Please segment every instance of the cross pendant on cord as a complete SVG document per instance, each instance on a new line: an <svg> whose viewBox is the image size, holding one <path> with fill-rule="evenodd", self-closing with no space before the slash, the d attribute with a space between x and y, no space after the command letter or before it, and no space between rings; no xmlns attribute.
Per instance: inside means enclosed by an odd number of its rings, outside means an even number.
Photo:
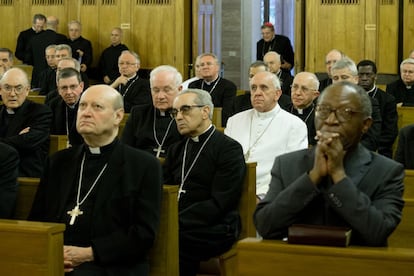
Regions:
<svg viewBox="0 0 414 276"><path fill-rule="evenodd" d="M159 145L158 148L152 150L155 152L156 152L156 157L158 158L160 157L160 153L165 153L165 150L163 150L161 145Z"/></svg>
<svg viewBox="0 0 414 276"><path fill-rule="evenodd" d="M181 196L182 192L184 195L186 192L186 190L183 190L182 187L184 185L180 185L178 193L178 195L177 199L179 200Z"/></svg>
<svg viewBox="0 0 414 276"><path fill-rule="evenodd" d="M67 212L71 217L71 219L69 223L71 225L73 225L75 221L76 217L83 214L83 210L82 212L79 208L79 205L76 205L72 210Z"/></svg>

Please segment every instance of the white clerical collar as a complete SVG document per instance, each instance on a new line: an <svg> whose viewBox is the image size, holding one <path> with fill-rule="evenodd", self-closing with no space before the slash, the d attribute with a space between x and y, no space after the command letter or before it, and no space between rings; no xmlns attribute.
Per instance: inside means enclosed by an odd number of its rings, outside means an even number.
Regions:
<svg viewBox="0 0 414 276"><path fill-rule="evenodd" d="M89 146L90 153L93 154L101 154L101 150L100 147L91 147Z"/></svg>
<svg viewBox="0 0 414 276"><path fill-rule="evenodd" d="M191 137L190 137L193 142L199 142L199 136L203 135L205 133L212 127L214 126L211 124L210 125L204 132L197 136Z"/></svg>
<svg viewBox="0 0 414 276"><path fill-rule="evenodd" d="M13 109L7 108L6 109L7 114L15 114L15 111Z"/></svg>
<svg viewBox="0 0 414 276"><path fill-rule="evenodd" d="M371 93L371 92L375 91L376 87L375 84L372 89L368 91L367 92L367 93Z"/></svg>
<svg viewBox="0 0 414 276"><path fill-rule="evenodd" d="M302 115L303 113L303 109L298 108L297 110L298 114Z"/></svg>
<svg viewBox="0 0 414 276"><path fill-rule="evenodd" d="M255 109L253 109L255 116L261 119L267 119L272 117L278 113L280 109L280 107L277 103L274 108L272 110L265 112L260 112Z"/></svg>
<svg viewBox="0 0 414 276"><path fill-rule="evenodd" d="M133 75L133 76L127 79L129 81L133 79L138 75L136 74Z"/></svg>
<svg viewBox="0 0 414 276"><path fill-rule="evenodd" d="M160 114L160 116L166 116L166 112L164 111L159 110Z"/></svg>
<svg viewBox="0 0 414 276"><path fill-rule="evenodd" d="M212 81L209 82L205 80L203 81L208 85L210 85L214 83L219 77L218 75L217 78L216 78Z"/></svg>

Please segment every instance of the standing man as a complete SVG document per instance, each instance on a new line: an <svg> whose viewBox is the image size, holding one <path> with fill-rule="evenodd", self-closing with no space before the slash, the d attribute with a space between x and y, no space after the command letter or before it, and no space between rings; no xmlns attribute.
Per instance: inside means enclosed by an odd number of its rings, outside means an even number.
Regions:
<svg viewBox="0 0 414 276"><path fill-rule="evenodd" d="M232 82L219 76L220 64L218 60L217 56L211 53L204 53L199 56L199 62L201 73L200 71L201 78L189 84L189 88L195 88L204 90L210 93L215 107L222 107L222 126L225 127L228 119L233 113L234 101L236 94L237 89L236 85Z"/></svg>
<svg viewBox="0 0 414 276"><path fill-rule="evenodd" d="M0 142L0 176L1 174L0 183L0 219L11 219L13 215L15 208L18 186L17 179L19 171L19 159L18 152L12 147L6 144Z"/></svg>
<svg viewBox="0 0 414 276"><path fill-rule="evenodd" d="M379 105L378 101L374 98L368 97L371 101L372 109L372 116L371 114L372 122L371 126L366 133L364 131L361 142L366 148L372 151L377 151L379 143L381 132L381 128L382 122ZM357 68L354 62L350 58L345 57L334 64L331 69L332 79L333 83L337 83L343 81L347 81L356 84L358 84L359 81Z"/></svg>
<svg viewBox="0 0 414 276"><path fill-rule="evenodd" d="M92 63L93 54L92 49L92 45L90 41L86 39L81 36L82 26L79 21L74 20L68 23L68 30L69 38L66 43L72 48L72 57L78 60L81 65L81 72L85 72L89 68Z"/></svg>
<svg viewBox="0 0 414 276"><path fill-rule="evenodd" d="M128 47L122 43L122 37L123 33L121 28L117 27L112 30L110 35L111 45L102 52L99 62L99 67L101 71L103 78L104 83L110 84L116 79L120 76L118 65L118 59L121 54L124 50L128 50Z"/></svg>
<svg viewBox="0 0 414 276"><path fill-rule="evenodd" d="M40 90L39 93L40 95L44 95L48 94L48 92L53 90L56 89L56 70L57 66L56 57L56 45L54 44L50 44L52 45L47 46L45 50L45 55L48 66L47 68L40 73L39 80L39 86Z"/></svg>
<svg viewBox="0 0 414 276"><path fill-rule="evenodd" d="M0 79L6 71L10 69L13 65L13 54L11 50L7 48L0 48Z"/></svg>
<svg viewBox="0 0 414 276"><path fill-rule="evenodd" d="M319 81L314 73L307 72L300 72L294 77L293 82L291 89L291 98L292 102L287 110L291 113L299 117L306 124L308 133L308 144L311 146L316 145L316 139L315 141L316 131L314 121L315 109L315 105L314 101L319 95Z"/></svg>
<svg viewBox="0 0 414 276"><path fill-rule="evenodd" d="M59 71L57 75L57 90L60 96L61 97L56 97L48 103L53 113L53 116L50 133L57 135L68 135L68 146L72 146L82 144L84 141L76 129L76 115L78 110L80 97L84 87L79 73L76 69L68 67L70 68L65 68Z"/></svg>
<svg viewBox="0 0 414 276"><path fill-rule="evenodd" d="M177 129L177 125L171 115L172 104L175 98L181 89L182 77L175 67L163 65L153 69L150 74L150 80L152 101L152 105L145 105L137 106L133 108L124 128L122 137L122 141L126 144L136 148L144 150L157 157L165 157L168 149L170 145L178 141L182 138Z"/></svg>
<svg viewBox="0 0 414 276"><path fill-rule="evenodd" d="M67 224L64 236L64 263L66 272L72 271L72 275L148 275L149 269L147 255L154 241L159 223L162 191L161 168L158 160L148 154L123 144L117 138L119 125L124 115L122 98L117 91L106 85L95 85L84 92L80 100L77 116L77 129L84 139L85 144L60 151L51 157L46 167L28 219Z"/></svg>
<svg viewBox="0 0 414 276"><path fill-rule="evenodd" d="M281 56L277 52L272 51L268 52L267 52L263 58L264 63L266 64L270 72L274 74L279 78L281 84L281 88L284 95L290 96L290 87L292 83L293 79L292 74L291 76L290 71L286 70L282 70L281 65Z"/></svg>
<svg viewBox="0 0 414 276"><path fill-rule="evenodd" d="M180 93L174 101L172 112L177 124L178 132L187 137L169 148L164 165L164 180L165 184L179 185L179 240L180 276L192 276L196 275L200 261L219 255L228 250L238 238L240 227L240 221L237 209L241 194L243 180L245 173L245 164L242 149L239 143L215 129L211 121L213 110L213 106L210 94L203 90L195 89L188 89Z"/></svg>
<svg viewBox="0 0 414 276"><path fill-rule="evenodd" d="M395 98L393 96L378 88L375 84L377 77L377 68L375 63L370 60L363 60L357 64L359 80L358 84L363 87L371 98L374 98L378 101L379 105L382 122L381 127L381 132L378 144L378 153L393 159L393 152L392 147L398 134L398 116L396 108Z"/></svg>
<svg viewBox="0 0 414 276"><path fill-rule="evenodd" d="M256 60L264 60L264 55L270 51L278 52L281 56L281 68L284 70L289 71L293 68L294 64L294 55L293 48L290 41L288 37L281 35L276 35L274 25L269 22L265 22L261 27L261 33L263 38L257 42L257 53Z"/></svg>
<svg viewBox="0 0 414 276"><path fill-rule="evenodd" d="M63 34L57 33L57 29L59 22L58 18L54 16L48 16L46 24L46 30L35 36L30 40L26 59L27 63L33 65L33 69L31 83L32 88L36 88L39 87L39 76L42 71L48 67L45 56L45 51L46 47L52 44L59 44L64 43L68 39Z"/></svg>
<svg viewBox="0 0 414 276"><path fill-rule="evenodd" d="M331 69L334 64L339 60L345 57L346 55L341 51L336 49L332 49L332 50L328 52L325 58L325 63L327 76L325 79L321 79L320 81L320 85L319 90L321 92L328 86L332 84L332 80Z"/></svg>
<svg viewBox="0 0 414 276"><path fill-rule="evenodd" d="M13 147L18 151L20 159L19 176L32 177L40 177L43 171L46 157L48 156L50 127L52 116L51 110L45 105L36 103L26 99L30 90L30 85L26 73L18 68L11 68L5 73L0 81L0 93L4 104L0 108L0 141Z"/></svg>
<svg viewBox="0 0 414 276"><path fill-rule="evenodd" d="M404 187L403 183L404 173L402 165L390 159L369 151L359 143L362 134L366 132L372 123L371 112L371 102L365 90L357 85L347 82L338 82L328 87L319 97L315 117L318 144L314 148L290 153L276 158L272 170L272 178L268 192L264 200L259 203L254 215L254 220L259 234L266 239L281 239L287 237L289 227L293 224L304 224L348 227L352 229L351 243L369 246L385 246L389 235L394 231L401 219L401 213L404 203L402 198Z"/></svg>
<svg viewBox="0 0 414 276"><path fill-rule="evenodd" d="M386 86L386 92L394 96L397 106L414 106L414 59L409 58L402 61L400 65L400 79L397 80L391 83Z"/></svg>
<svg viewBox="0 0 414 276"><path fill-rule="evenodd" d="M268 189L268 185L270 181L270 171L275 157L285 153L301 149L307 148L308 144L306 125L300 119L281 108L278 104L278 100L282 93L279 81L275 75L269 72L258 72L250 81L252 109L239 113L229 118L225 133L237 141L242 145L244 157L246 162L257 162L256 175L256 192L258 201L264 198Z"/></svg>
<svg viewBox="0 0 414 276"><path fill-rule="evenodd" d="M31 28L30 28L19 33L17 40L15 54L15 56L19 59L24 63L27 63L27 60L25 60L26 55L27 56L26 52L28 49L29 43L32 38L36 35L44 31L44 28L46 24L46 17L42 14L35 14L33 17L32 24Z"/></svg>
<svg viewBox="0 0 414 276"><path fill-rule="evenodd" d="M151 102L151 98L150 85L148 80L139 77L137 73L140 67L140 59L138 55L134 52L126 50L121 53L118 60L118 64L120 76L111 84L111 87L116 88L122 96L124 100L124 107L126 113L130 113L133 106L137 105L150 104Z"/></svg>

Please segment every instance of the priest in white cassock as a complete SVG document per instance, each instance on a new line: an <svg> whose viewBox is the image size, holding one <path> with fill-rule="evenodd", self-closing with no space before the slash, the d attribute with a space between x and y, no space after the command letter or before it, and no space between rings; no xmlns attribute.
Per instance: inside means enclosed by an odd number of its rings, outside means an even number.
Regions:
<svg viewBox="0 0 414 276"><path fill-rule="evenodd" d="M246 162L257 162L256 173L256 192L258 201L264 198L267 192L271 177L270 173L275 157L285 153L301 149L307 148L308 144L306 124L299 118L282 109L278 104L278 100L282 93L280 83L276 75L269 72L259 72L250 80L251 96L251 101L253 108L239 113L229 118L225 132L225 134L238 141L242 146Z"/></svg>
<svg viewBox="0 0 414 276"><path fill-rule="evenodd" d="M61 151L52 156L48 162L37 193L34 202L29 219L67 224L64 236L64 263L66 275L148 275L149 268L147 258L148 253L153 243L159 223L162 191L161 170L159 161L149 154L121 143L117 138L119 125L124 115L122 96L114 89L106 85L95 85L86 90L81 96L77 118L77 129L84 139L85 144Z"/></svg>

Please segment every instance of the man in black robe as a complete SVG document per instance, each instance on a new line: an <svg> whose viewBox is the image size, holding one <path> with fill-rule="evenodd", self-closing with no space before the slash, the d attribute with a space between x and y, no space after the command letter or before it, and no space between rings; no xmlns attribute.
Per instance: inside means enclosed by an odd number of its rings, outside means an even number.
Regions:
<svg viewBox="0 0 414 276"><path fill-rule="evenodd" d="M72 57L79 61L81 68L81 72L85 72L91 65L93 56L92 45L90 41L81 36L82 27L79 21L74 20L68 23L68 30L69 38L66 43L72 48Z"/></svg>
<svg viewBox="0 0 414 276"><path fill-rule="evenodd" d="M241 194L243 180L245 173L245 163L241 145L231 138L216 130L211 121L213 110L213 105L210 95L205 91L197 89L189 89L180 93L174 100L172 112L177 124L178 131L187 138L169 147L164 166L164 180L166 184L179 185L179 242L180 276L196 275L200 261L205 260L223 253L229 249L238 238L240 227L240 222L237 209Z"/></svg>
<svg viewBox="0 0 414 276"><path fill-rule="evenodd" d="M179 133L174 119L170 115L170 111L172 107L173 101L181 89L182 77L175 67L164 65L152 70L150 76L151 93L153 103L150 105L143 105L134 107L131 112L124 128L122 137L122 141L126 144L146 151L157 157L165 157L168 149L170 145L180 140L182 137Z"/></svg>
<svg viewBox="0 0 414 276"><path fill-rule="evenodd" d="M99 62L99 68L101 72L104 83L111 84L114 80L120 76L118 65L118 59L121 54L124 50L128 50L127 46L121 43L122 39L122 35L123 33L121 28L117 27L111 31L111 45L102 52Z"/></svg>
<svg viewBox="0 0 414 276"><path fill-rule="evenodd" d="M50 134L59 135L68 135L68 146L78 145L83 143L83 139L76 129L76 116L79 104L79 100L82 92L83 92L83 83L81 79L80 74L75 68L65 68L60 70L57 79L57 90L60 96L55 98L48 103L53 113L53 117Z"/></svg>
<svg viewBox="0 0 414 276"><path fill-rule="evenodd" d="M133 106L147 104L151 104L151 100L150 85L148 80L143 78L139 77L137 73L140 67L140 59L137 53L131 51L125 50L120 54L118 61L119 71L121 75L111 84L111 87L116 88L122 96L124 100L124 107L126 113L130 113Z"/></svg>
<svg viewBox="0 0 414 276"><path fill-rule="evenodd" d="M85 91L81 96L77 118L77 129L84 139L85 144L60 151L50 158L39 186L29 218L31 220L65 223L66 229L64 236L64 260L65 270L70 276L101 275L148 275L148 264L147 255L154 241L159 223L162 192L161 169L160 162L151 155L123 144L117 138L119 125L124 115L122 98L118 92L106 85L95 85Z"/></svg>
<svg viewBox="0 0 414 276"><path fill-rule="evenodd" d="M11 219L15 208L15 204L16 200L18 187L17 182L18 173L19 169L19 159L18 152L12 147L4 143L0 143L0 176L1 174L0 183L0 218L5 219Z"/></svg>
<svg viewBox="0 0 414 276"><path fill-rule="evenodd" d="M20 32L18 36L16 45L15 56L19 59L24 63L28 63L25 59L26 55L26 51L28 50L28 46L30 41L35 35L39 34L44 31L44 28L46 24L46 17L42 14L35 14L32 21L32 25L30 28Z"/></svg>

